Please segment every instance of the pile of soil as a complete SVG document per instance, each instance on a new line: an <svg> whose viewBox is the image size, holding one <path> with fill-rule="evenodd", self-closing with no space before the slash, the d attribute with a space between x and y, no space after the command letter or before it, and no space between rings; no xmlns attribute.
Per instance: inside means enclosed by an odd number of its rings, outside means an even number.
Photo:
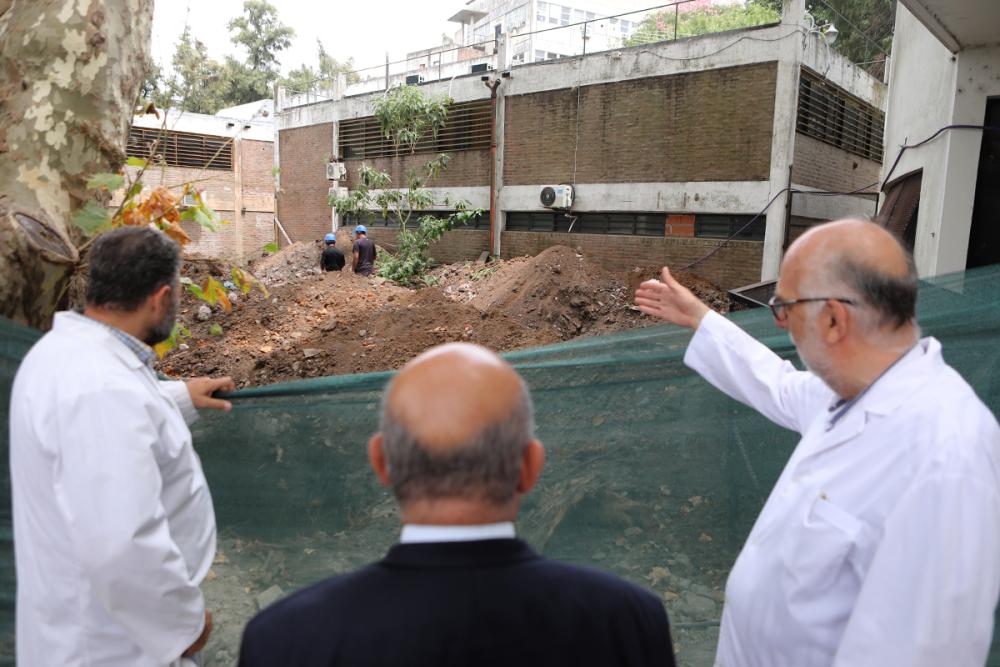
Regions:
<svg viewBox="0 0 1000 667"><path fill-rule="evenodd" d="M656 321L639 313L631 301L635 285L657 274L659 269L639 268L625 275L608 272L568 247L551 247L538 256L438 267L428 280L433 286L416 289L404 288L381 279L358 276L349 271L324 273L318 269L322 244L294 244L252 265L249 270L267 287L268 293L255 289L246 295L229 292L235 303L231 313L215 307L206 320L197 316L203 304L187 296L179 320L193 334L185 344L162 359L161 371L173 376L229 375L242 387L306 378L396 369L421 352L439 343L470 340L499 352L552 343L577 337L648 326ZM228 266L209 260L193 260L186 262L183 273L201 285L207 277L228 280ZM694 276L682 275L678 278L720 311L729 306L725 292Z"/></svg>

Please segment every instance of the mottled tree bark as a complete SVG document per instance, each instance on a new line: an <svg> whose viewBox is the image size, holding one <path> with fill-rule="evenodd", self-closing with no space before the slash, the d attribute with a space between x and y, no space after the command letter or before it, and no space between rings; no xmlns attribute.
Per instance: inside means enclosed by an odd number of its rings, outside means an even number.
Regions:
<svg viewBox="0 0 1000 667"><path fill-rule="evenodd" d="M81 239L69 223L75 210L92 195L85 187L92 174L117 170L124 160L124 148L136 98L148 60L153 0L0 0L0 315L37 327L47 328L79 259L78 245Z"/></svg>

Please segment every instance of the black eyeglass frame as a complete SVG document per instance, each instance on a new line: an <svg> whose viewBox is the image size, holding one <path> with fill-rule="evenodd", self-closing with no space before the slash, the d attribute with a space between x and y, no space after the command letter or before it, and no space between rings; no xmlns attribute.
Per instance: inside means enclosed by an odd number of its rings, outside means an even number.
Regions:
<svg viewBox="0 0 1000 667"><path fill-rule="evenodd" d="M772 296L767 303L775 320L780 322L787 319L787 309L789 306L801 303L825 301L835 301L854 306L858 305L855 300L835 297L816 297L786 300L778 300L776 296ZM784 315L779 315L779 311L783 311Z"/></svg>

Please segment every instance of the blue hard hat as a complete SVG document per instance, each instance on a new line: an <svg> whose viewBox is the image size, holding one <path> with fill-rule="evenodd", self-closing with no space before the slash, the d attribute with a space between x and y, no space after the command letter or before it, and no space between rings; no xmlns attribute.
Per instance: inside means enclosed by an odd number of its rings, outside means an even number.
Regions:
<svg viewBox="0 0 1000 667"><path fill-rule="evenodd" d="M355 234L362 233L367 233L367 228L363 225L359 225L355 227L354 232Z"/></svg>
<svg viewBox="0 0 1000 667"><path fill-rule="evenodd" d="M336 238L335 234L331 233L325 234L324 241L328 243L334 242L332 243L336 243Z"/></svg>

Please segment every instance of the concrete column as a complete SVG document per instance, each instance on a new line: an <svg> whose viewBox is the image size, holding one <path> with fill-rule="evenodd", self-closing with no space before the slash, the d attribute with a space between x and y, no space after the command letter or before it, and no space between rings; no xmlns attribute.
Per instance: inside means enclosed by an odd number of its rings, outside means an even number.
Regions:
<svg viewBox="0 0 1000 667"><path fill-rule="evenodd" d="M506 211L501 208L501 195L503 188L505 129L505 90L510 84L511 78L502 79L503 83L498 88L496 116L497 148L495 161L493 166L495 173L496 193L494 199L496 232L493 246L490 250L491 254L499 257L501 252L501 237L506 224Z"/></svg>
<svg viewBox="0 0 1000 667"><path fill-rule="evenodd" d="M242 260L244 256L244 219L243 186L243 176L242 141L238 134L233 140L234 180L234 215L235 251L238 260Z"/></svg>
<svg viewBox="0 0 1000 667"><path fill-rule="evenodd" d="M804 35L793 35L777 43L776 51L778 59L769 179L769 199L788 186L790 168L793 162L797 108L798 86L804 47ZM769 280L777 278L783 251L785 236L787 192L780 195L771 205L766 214L766 227L761 272L761 280ZM804 22L805 0L784 0L782 23L788 26L802 26Z"/></svg>
<svg viewBox="0 0 1000 667"><path fill-rule="evenodd" d="M339 155L339 122L335 120L332 124L332 151L331 155L335 160ZM341 217L336 208L331 206L331 231L336 233L341 223ZM340 181L330 181L330 187L339 187Z"/></svg>

